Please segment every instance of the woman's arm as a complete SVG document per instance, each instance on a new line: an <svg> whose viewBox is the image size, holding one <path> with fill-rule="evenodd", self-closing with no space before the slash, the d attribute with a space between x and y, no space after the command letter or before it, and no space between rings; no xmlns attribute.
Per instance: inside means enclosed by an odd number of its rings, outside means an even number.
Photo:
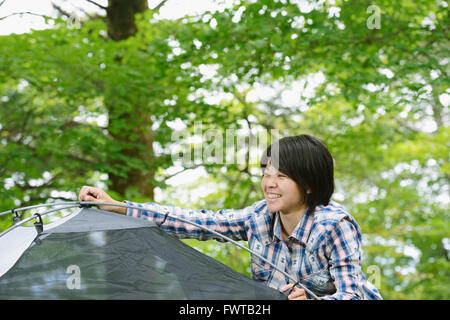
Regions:
<svg viewBox="0 0 450 320"><path fill-rule="evenodd" d="M193 238L201 240L211 240L209 239L222 240L217 235L184 222L170 216L176 216L183 219L188 220L229 237L235 240L247 240L246 222L253 211L253 206L238 210L232 209L223 209L216 211L203 209L197 210L168 205L162 205L154 203L137 203L125 201L129 205L141 207L143 209L134 209L128 208L126 212L128 216L150 220L159 223L164 222L161 226L161 228L173 234L179 238ZM166 218L166 214L171 215Z"/></svg>
<svg viewBox="0 0 450 320"><path fill-rule="evenodd" d="M330 273L334 281L336 289L336 293L332 295L323 297L327 299L345 300L350 299L364 299L363 288L363 277L361 267L361 245L359 229L353 223L346 219L339 221L331 232L328 246L330 261Z"/></svg>
<svg viewBox="0 0 450 320"><path fill-rule="evenodd" d="M128 201L120 202L115 200L104 191L98 188L87 186L83 186L78 197L80 201L109 203L114 204L125 204L141 207L143 209L134 209L122 207L103 205L97 205L100 209L154 221L157 223L165 222L160 226L164 229L180 238L193 238L201 240L208 240L210 239L223 240L212 233L199 228L188 223L183 222L175 218L168 217L165 219L166 213L188 220L218 232L235 240L247 240L246 226L246 222L254 210L253 206L238 210L230 209L222 209L217 211L207 210L196 210L166 205L161 205L154 203L137 203Z"/></svg>

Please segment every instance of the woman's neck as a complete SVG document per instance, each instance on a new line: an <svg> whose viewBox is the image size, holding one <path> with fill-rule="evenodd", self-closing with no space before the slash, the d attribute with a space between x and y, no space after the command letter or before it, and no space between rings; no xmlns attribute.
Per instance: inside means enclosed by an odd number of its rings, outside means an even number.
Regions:
<svg viewBox="0 0 450 320"><path fill-rule="evenodd" d="M283 237L285 241L289 235L291 235L305 213L306 209L307 209L306 205L302 205L301 207L292 211L286 213L280 212L280 217L282 229Z"/></svg>

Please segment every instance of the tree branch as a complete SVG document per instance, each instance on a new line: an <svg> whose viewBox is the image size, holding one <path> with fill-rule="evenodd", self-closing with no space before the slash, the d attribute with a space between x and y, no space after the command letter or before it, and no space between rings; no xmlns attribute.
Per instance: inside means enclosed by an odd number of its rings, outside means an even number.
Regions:
<svg viewBox="0 0 450 320"><path fill-rule="evenodd" d="M190 167L184 168L184 169L180 171L165 177L164 176L165 180L167 180L181 173L191 169L195 169L202 166L205 166L205 164L197 164L199 165L194 165Z"/></svg>
<svg viewBox="0 0 450 320"><path fill-rule="evenodd" d="M82 7L73 5L73 7L74 7L82 12L88 17L93 20L94 19L101 19L106 18L98 13L94 13L94 14L88 12L83 8Z"/></svg>
<svg viewBox="0 0 450 320"><path fill-rule="evenodd" d="M72 198L58 197L49 196L47 199L61 200L64 201L74 201L78 200L76 198L74 199Z"/></svg>
<svg viewBox="0 0 450 320"><path fill-rule="evenodd" d="M88 2L104 10L107 10L108 8L102 5L101 5L94 1L90 0L85 0Z"/></svg>
<svg viewBox="0 0 450 320"><path fill-rule="evenodd" d="M67 153L64 156L75 161L83 163L87 165L92 165L90 166L95 167L98 162L96 160L92 159L83 158L73 154ZM6 137L7 142L16 143L21 146L31 151L36 155L38 154L37 149L37 148L32 146L28 144L25 144L21 141L15 141L10 138Z"/></svg>
<svg viewBox="0 0 450 320"><path fill-rule="evenodd" d="M22 15L26 14L41 17L47 19L55 19L52 17L40 14L38 14L31 12L16 12L3 17L0 17L0 21L12 16L18 15Z"/></svg>
<svg viewBox="0 0 450 320"><path fill-rule="evenodd" d="M65 16L69 18L72 18L72 14L66 11L59 6L53 2L52 1L52 6L60 15Z"/></svg>
<svg viewBox="0 0 450 320"><path fill-rule="evenodd" d="M168 1L166 0L164 0L160 2L156 7L152 9L152 11L157 12L159 12L160 8Z"/></svg>

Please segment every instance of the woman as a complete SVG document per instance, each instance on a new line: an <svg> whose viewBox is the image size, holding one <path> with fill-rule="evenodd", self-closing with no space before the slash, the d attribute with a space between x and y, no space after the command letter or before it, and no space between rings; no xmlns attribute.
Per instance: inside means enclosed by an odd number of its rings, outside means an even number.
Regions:
<svg viewBox="0 0 450 320"><path fill-rule="evenodd" d="M330 199L334 191L333 159L326 146L318 139L309 135L301 135L282 138L268 148L261 159L261 166L263 170L262 187L265 198L241 210L223 209L216 212L209 210L195 210L149 203L141 204L125 201L128 205L139 206L142 210L102 205L101 209L159 222L163 221L167 212L202 225L236 240L248 241L250 249L261 255L292 276L316 294L326 299L382 299L377 289L366 280L361 269L361 231L354 218L340 205ZM253 278L283 292L290 290L289 300L307 300L307 294L291 282L280 272L256 257L252 257L251 269ZM180 238L215 239L215 235L173 218L168 217L161 227ZM83 186L78 197L80 201L120 203L98 188Z"/></svg>

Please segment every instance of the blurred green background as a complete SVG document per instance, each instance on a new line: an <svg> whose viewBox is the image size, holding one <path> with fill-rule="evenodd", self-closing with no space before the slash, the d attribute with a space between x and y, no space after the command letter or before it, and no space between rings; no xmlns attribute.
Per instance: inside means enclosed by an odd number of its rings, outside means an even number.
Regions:
<svg viewBox="0 0 450 320"><path fill-rule="evenodd" d="M54 0L52 15L43 18L47 28L18 34L13 30L0 38L0 210L46 202L75 199L82 185L94 185L105 189L118 200L149 201L200 209L243 208L262 198L257 153L245 137L278 130L280 137L305 133L315 135L326 142L335 159L336 192L333 198L345 206L361 226L363 233L363 269L369 279L377 285L385 299L450 299L449 156L449 30L448 2L431 0L319 1L302 0L213 1L200 13L168 19L171 0L153 3L142 0L89 1L89 10ZM232 245L208 241L186 240L189 244L244 274L250 275L248 254ZM7 2L0 4L0 24L18 15L1 13ZM224 156L242 156L227 163L217 159L222 145ZM12 225L11 216L0 218L0 230ZM225 137L231 131L231 141L244 136L243 143L230 144ZM178 2L181 12L189 3ZM215 151L209 154L204 148L212 146ZM183 162L177 151L184 151Z"/></svg>

